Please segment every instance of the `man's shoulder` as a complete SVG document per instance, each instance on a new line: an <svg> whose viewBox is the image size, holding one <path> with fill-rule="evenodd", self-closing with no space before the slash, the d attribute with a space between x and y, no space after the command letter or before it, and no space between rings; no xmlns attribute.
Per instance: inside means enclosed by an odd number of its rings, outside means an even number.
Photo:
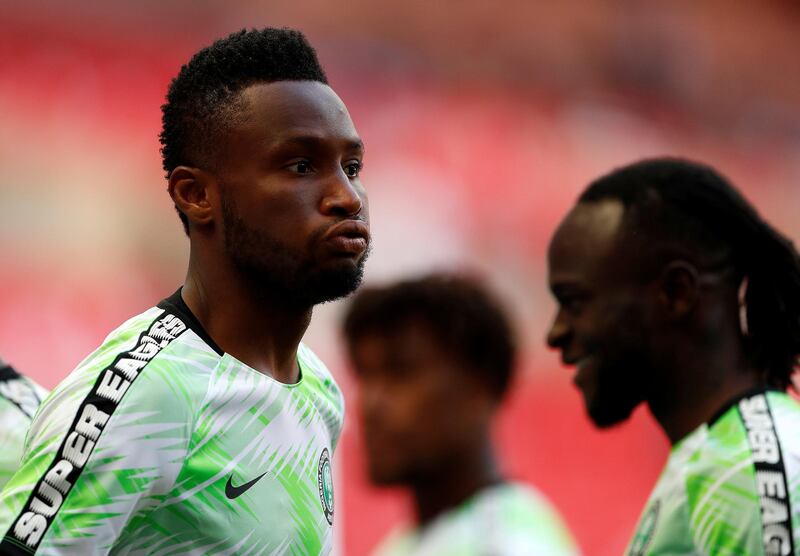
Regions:
<svg viewBox="0 0 800 556"><path fill-rule="evenodd" d="M467 510L477 514L486 514L506 524L515 521L521 522L535 519L541 514L550 515L555 513L554 508L550 502L542 493L532 486L516 482L508 482L482 489L464 505Z"/></svg>
<svg viewBox="0 0 800 556"><path fill-rule="evenodd" d="M786 393L775 391L763 391L746 395L731 403L729 407L710 423L701 434L673 450L672 463L681 467L686 480L701 477L714 477L718 482L720 478L730 481L740 476L753 477L754 469L758 461L765 458L774 464L782 451L795 446L800 450L800 404ZM679 457L673 457L679 452Z"/></svg>
<svg viewBox="0 0 800 556"><path fill-rule="evenodd" d="M631 546L631 554L645 553L637 549L648 545L654 554L662 546L685 549L727 548L733 553L757 553L761 544L762 507L778 507L787 500L764 500L761 491L783 492L783 488L772 489L786 472L788 485L798 484L792 478L800 467L792 459L795 452L800 463L800 450L795 450L800 430L800 413L796 402L784 393L761 390L749 392L732 400L706 425L701 426L674 447L666 467L643 513Z"/></svg>
<svg viewBox="0 0 800 556"><path fill-rule="evenodd" d="M322 377L328 377L332 376L327 366L308 345L302 342L298 346L298 358L303 366L315 374Z"/></svg>
<svg viewBox="0 0 800 556"><path fill-rule="evenodd" d="M759 445L753 445L753 440L762 438L762 434L752 435L751 431L763 431L768 429L774 432L776 427L776 402L783 402L786 395L781 393L758 391L745 394L733 400L708 423L703 425L673 447L668 467L673 473L682 475L686 481L699 477L731 478L743 473L752 475L753 453L759 449ZM795 402L788 400L787 410L794 409ZM794 416L800 419L800 411L794 411Z"/></svg>
<svg viewBox="0 0 800 556"><path fill-rule="evenodd" d="M77 411L88 403L110 415L122 405L145 405L165 411L178 411L187 403L196 402L203 396L210 375L220 358L204 340L194 333L181 316L162 306L155 306L129 319L110 333L99 347L83 360L53 391L43 405L34 428L38 432L44 432L41 428L57 430L69 424Z"/></svg>
<svg viewBox="0 0 800 556"><path fill-rule="evenodd" d="M710 423L703 425L673 448L666 468L656 488L656 493L662 491L665 498L682 498L688 506L689 514L696 516L712 502L729 501L739 497L735 493L746 493L745 499L754 491L754 480L753 463L747 437L747 433L736 402L729 407Z"/></svg>
<svg viewBox="0 0 800 556"><path fill-rule="evenodd" d="M541 553L556 554L577 554L578 550L564 521L553 503L541 492L532 485L514 482L510 482L487 490L480 494L477 504L481 506L478 510L478 520L493 523L486 537L501 545L512 549L516 547L519 551L510 550L510 554L523 554L526 546L535 546Z"/></svg>
<svg viewBox="0 0 800 556"><path fill-rule="evenodd" d="M298 358L303 375L302 381L305 394L311 397L314 405L320 413L330 433L332 448L336 446L343 424L345 408L345 400L342 392L328 368L309 347L301 343L298 347Z"/></svg>
<svg viewBox="0 0 800 556"><path fill-rule="evenodd" d="M177 353L179 357L196 359L207 364L217 361L222 353L202 329L193 316L173 302L177 293L139 314L130 318L108 334L103 343L82 362L75 370L81 370L90 367L104 367L110 359L127 357L138 360L148 366L157 362L162 363L166 359L174 359Z"/></svg>
<svg viewBox="0 0 800 556"><path fill-rule="evenodd" d="M169 490L184 463L193 432L194 418L207 386L204 344L178 315L163 307L154 307L122 324L49 395L32 422L21 467L9 483L5 514L0 519L36 520L38 529L15 529L15 534L33 547L40 542L62 542L60 535L70 528L63 525L84 508L103 508L104 519L93 522L91 529L104 535L116 535L126 517L115 509L131 507L153 492L163 494ZM70 537L69 542L79 542L83 536ZM50 537L42 541L45 530Z"/></svg>
<svg viewBox="0 0 800 556"><path fill-rule="evenodd" d="M554 507L543 494L533 487L519 483L506 483L483 489L462 505L449 511L421 530L408 526L400 527L391 532L381 544L376 554L387 556L419 554L456 555L473 555L478 556L486 554L512 556L532 554L548 554L556 556L573 556L579 554L578 548Z"/></svg>
<svg viewBox="0 0 800 556"><path fill-rule="evenodd" d="M313 350L306 345L302 343L298 347L298 358L305 375L304 380L309 379L308 383L312 384L314 388L320 389L329 397L341 400L342 396L341 390L336 381L333 375L324 362L315 354Z"/></svg>
<svg viewBox="0 0 800 556"><path fill-rule="evenodd" d="M708 425L705 435L692 445L682 448L680 463L676 468L675 477L679 477L686 506L683 512L697 547L728 546L741 550L755 550L760 544L763 507L786 507L788 500L785 486L797 482L790 479L797 465L787 465L787 444L782 441L780 431L788 424L787 419L799 416L795 402L782 393L767 391L752 391L733 400L727 409ZM782 484L774 493L782 493L778 500L765 495L777 481ZM796 420L789 436L799 432ZM789 438L789 444L796 444L795 438Z"/></svg>

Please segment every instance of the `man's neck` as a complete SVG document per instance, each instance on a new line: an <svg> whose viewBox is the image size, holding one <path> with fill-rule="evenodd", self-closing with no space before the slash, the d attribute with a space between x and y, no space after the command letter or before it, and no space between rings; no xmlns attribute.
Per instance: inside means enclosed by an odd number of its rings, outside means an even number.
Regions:
<svg viewBox="0 0 800 556"><path fill-rule="evenodd" d="M491 448L487 443L478 456L467 458L454 457L450 459L454 464L434 477L430 476L423 481L419 481L411 487L414 499L415 511L419 526L424 527L440 515L463 504L484 488L502 482L502 478L496 466Z"/></svg>
<svg viewBox="0 0 800 556"><path fill-rule="evenodd" d="M208 333L224 351L254 369L283 383L292 384L299 380L300 374L297 358L297 348L310 322L312 308L289 308L266 296L254 293L242 279L223 269L200 273L191 263L181 294L186 304Z"/></svg>
<svg viewBox="0 0 800 556"><path fill-rule="evenodd" d="M733 361L710 361L700 365L696 359L696 364L683 368L689 372L684 372L671 384L657 389L658 393L651 397L649 404L651 412L669 439L670 443L674 445L702 424L710 421L726 403L740 395L763 384L758 375L743 360ZM692 380L685 377L697 377Z"/></svg>

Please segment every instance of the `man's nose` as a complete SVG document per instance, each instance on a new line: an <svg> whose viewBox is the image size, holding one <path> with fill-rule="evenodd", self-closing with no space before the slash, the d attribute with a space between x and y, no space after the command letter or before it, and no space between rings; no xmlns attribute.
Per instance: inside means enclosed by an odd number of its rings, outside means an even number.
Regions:
<svg viewBox="0 0 800 556"><path fill-rule="evenodd" d="M366 195L362 187L358 183L353 181L341 168L337 171L332 173L326 185L326 191L321 203L321 213L328 215L334 215L350 217L360 214L363 210L365 203Z"/></svg>
<svg viewBox="0 0 800 556"><path fill-rule="evenodd" d="M547 344L552 348L559 348L563 347L569 334L569 327L564 318L561 310L559 310L554 319L547 334L546 339Z"/></svg>

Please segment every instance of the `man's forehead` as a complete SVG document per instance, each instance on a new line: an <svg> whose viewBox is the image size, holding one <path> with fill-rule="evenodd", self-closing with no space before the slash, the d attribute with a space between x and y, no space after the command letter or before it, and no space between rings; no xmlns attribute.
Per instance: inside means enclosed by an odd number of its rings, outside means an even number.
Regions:
<svg viewBox="0 0 800 556"><path fill-rule="evenodd" d="M425 321L416 317L400 318L393 322L362 332L352 339L352 346L367 346L373 349L382 349L391 351L392 347L402 344L414 343L420 339L427 339L430 335L430 329Z"/></svg>
<svg viewBox="0 0 800 556"><path fill-rule="evenodd" d="M349 151L363 151L361 140L343 103L333 90L323 83L312 81L282 81L271 83L260 83L252 85L243 90L238 98L236 112L229 117L229 140L233 154L240 155L246 151L252 156L251 149L269 149L285 147L319 148L332 146Z"/></svg>
<svg viewBox="0 0 800 556"><path fill-rule="evenodd" d="M624 216L624 205L619 201L610 199L594 202L579 203L572 209L559 226L551 242L548 255L551 269L585 268L589 265L600 263L609 254L617 243Z"/></svg>
<svg viewBox="0 0 800 556"><path fill-rule="evenodd" d="M274 128L311 126L328 123L346 123L351 125L349 114L343 102L333 90L326 84L314 81L280 81L276 82L253 84L243 90L240 97L244 110L248 116L257 122L267 122Z"/></svg>
<svg viewBox="0 0 800 556"><path fill-rule="evenodd" d="M355 353L376 358L386 358L393 357L401 353L410 354L427 353L430 349L435 348L434 334L431 327L422 319L415 317L410 317L398 321L389 326L377 328L360 334L351 340L351 350Z"/></svg>

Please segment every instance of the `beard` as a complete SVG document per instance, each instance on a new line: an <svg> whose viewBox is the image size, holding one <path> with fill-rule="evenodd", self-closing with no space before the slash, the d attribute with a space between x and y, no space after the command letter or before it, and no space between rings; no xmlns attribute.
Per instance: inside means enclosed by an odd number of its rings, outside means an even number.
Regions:
<svg viewBox="0 0 800 556"><path fill-rule="evenodd" d="M638 377L633 373L622 372L618 369L612 369L600 370L595 394L592 400L587 402L587 411L592 422L599 428L609 428L627 420L637 406L645 400L643 385L639 383ZM616 374L615 380L606 379L602 374Z"/></svg>
<svg viewBox="0 0 800 556"><path fill-rule="evenodd" d="M286 308L306 309L318 304L340 299L355 291L362 282L364 266L369 252L369 248L356 263L351 260L333 261L325 266L311 255L313 246L318 244L326 229L317 230L309 239L306 253L295 252L285 243L275 238L267 237L248 226L239 215L232 200L223 195L221 203L224 231L224 244L227 255L245 281L258 296Z"/></svg>
<svg viewBox="0 0 800 556"><path fill-rule="evenodd" d="M598 350L590 383L583 392L589 417L598 428L607 428L627 420L638 405L648 400L653 378L653 367L648 356L648 350L645 345L646 338L637 335L633 337L618 338L613 350Z"/></svg>
<svg viewBox="0 0 800 556"><path fill-rule="evenodd" d="M638 405L649 400L655 383L656 365L653 329L644 306L633 294L628 294L607 310L607 318L600 323L594 336L584 347L594 360L593 379L588 390L584 392L587 412L595 425L600 428L608 428L627 420Z"/></svg>

